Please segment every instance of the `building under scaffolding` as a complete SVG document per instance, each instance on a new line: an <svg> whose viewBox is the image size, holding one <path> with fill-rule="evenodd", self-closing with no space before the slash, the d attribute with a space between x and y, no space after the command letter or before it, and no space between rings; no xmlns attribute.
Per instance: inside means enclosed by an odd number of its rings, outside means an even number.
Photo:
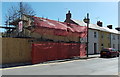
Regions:
<svg viewBox="0 0 120 77"><path fill-rule="evenodd" d="M11 22L9 22L9 23L6 27L2 27L0 28L5 28L7 30L6 35L7 33L6 37L13 37L28 38L33 38L44 41L48 41L63 42L80 42L79 40L81 39L79 38L86 37L87 27L83 26L75 25L77 24L72 24L64 22L61 22L57 21L44 18L38 17L27 15L22 15L21 19L19 19L19 18ZM13 27L10 26L12 25Z"/></svg>
<svg viewBox="0 0 120 77"><path fill-rule="evenodd" d="M86 42L80 42L80 38L86 38L87 32L87 27L74 24L67 23L44 18L32 16L27 15L23 15L21 19L13 20L15 21L9 22L9 25L11 26L1 27L7 30L6 34L8 34L4 37L13 37L11 38L1 38L2 40L2 44L3 48L2 53L3 51L2 61L0 61L1 64L1 62L5 64L8 63L20 63L29 62L33 64L47 61L52 60L66 59L76 57L81 57L86 56Z"/></svg>

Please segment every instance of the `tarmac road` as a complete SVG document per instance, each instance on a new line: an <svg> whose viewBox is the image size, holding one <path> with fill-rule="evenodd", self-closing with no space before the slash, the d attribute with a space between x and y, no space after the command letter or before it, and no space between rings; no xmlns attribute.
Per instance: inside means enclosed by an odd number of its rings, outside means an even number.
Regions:
<svg viewBox="0 0 120 77"><path fill-rule="evenodd" d="M3 75L118 75L118 59L117 57L115 58L96 58L88 59L78 60L63 62L56 63L40 64L25 66L10 68L3 69L2 72Z"/></svg>

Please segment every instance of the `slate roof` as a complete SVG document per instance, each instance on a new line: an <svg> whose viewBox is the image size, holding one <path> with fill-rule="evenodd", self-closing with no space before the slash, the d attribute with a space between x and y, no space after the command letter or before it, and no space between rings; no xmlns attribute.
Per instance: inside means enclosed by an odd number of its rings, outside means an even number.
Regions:
<svg viewBox="0 0 120 77"><path fill-rule="evenodd" d="M120 31L118 31L114 29L110 29L106 27L101 27L96 24L89 24L89 28L102 31L113 33L118 34L120 34ZM74 19L70 19L79 25L82 26L87 26L87 24L83 21L76 20Z"/></svg>

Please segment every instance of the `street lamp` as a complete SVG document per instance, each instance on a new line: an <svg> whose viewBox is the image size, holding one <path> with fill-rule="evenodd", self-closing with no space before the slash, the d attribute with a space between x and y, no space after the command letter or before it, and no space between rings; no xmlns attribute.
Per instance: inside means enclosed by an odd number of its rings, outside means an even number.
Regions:
<svg viewBox="0 0 120 77"><path fill-rule="evenodd" d="M89 30L88 32L89 28L88 30L90 21L89 17L89 13L87 13L87 18L85 17L83 21L86 23L87 23L87 58L88 56L88 42L89 44L88 36Z"/></svg>

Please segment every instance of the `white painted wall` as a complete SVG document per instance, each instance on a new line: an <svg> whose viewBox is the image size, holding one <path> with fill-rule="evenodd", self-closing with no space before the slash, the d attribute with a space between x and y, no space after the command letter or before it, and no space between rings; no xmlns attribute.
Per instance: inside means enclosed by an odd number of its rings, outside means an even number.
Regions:
<svg viewBox="0 0 120 77"><path fill-rule="evenodd" d="M118 35L119 37L118 42L119 46L118 49L120 52L120 34Z"/></svg>
<svg viewBox="0 0 120 77"><path fill-rule="evenodd" d="M116 34L111 33L111 47L117 49L118 51L118 35Z"/></svg>
<svg viewBox="0 0 120 77"><path fill-rule="evenodd" d="M88 41L89 39L88 49L89 49L88 53L90 54L94 54L94 43L98 44L97 45L97 52L99 52L98 49L99 45L98 38L98 31L97 30L89 29L89 33L88 38L89 36ZM96 32L96 39L94 36L94 32Z"/></svg>

